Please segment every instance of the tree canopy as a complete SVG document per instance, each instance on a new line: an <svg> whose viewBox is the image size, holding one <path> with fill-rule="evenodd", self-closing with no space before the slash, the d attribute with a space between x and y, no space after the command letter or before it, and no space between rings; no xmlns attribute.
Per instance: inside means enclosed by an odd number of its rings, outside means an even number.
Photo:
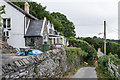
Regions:
<svg viewBox="0 0 120 80"><path fill-rule="evenodd" d="M119 57L120 59L120 44L118 42L120 41L116 40L111 40L107 39L106 42L107 40L106 45L106 53L107 55L111 53L114 55L115 54L117 54ZM83 38L83 40L84 40L90 44L93 45L96 50L99 48L101 48L101 50L104 54L104 39L95 37L91 38L90 37L86 38Z"/></svg>
<svg viewBox="0 0 120 80"><path fill-rule="evenodd" d="M65 15L58 12L54 12L50 14L53 16L54 20L58 21L59 23L56 25L55 25L55 29L59 31L66 37L72 37L70 36L75 37L76 36L75 31L74 32L75 27L73 23L67 19L67 17ZM57 26L61 25L60 26L60 27ZM56 23L52 23L54 24ZM60 28L60 29L59 30L59 28Z"/></svg>
<svg viewBox="0 0 120 80"><path fill-rule="evenodd" d="M60 35L62 35L66 37L71 37L71 36L75 37L76 35L74 30L75 28L74 24L70 21L69 21L65 15L58 12L55 12L51 13L48 11L46 11L46 7L43 7L42 5L35 2L29 2L30 8L30 14L31 14L39 19L44 19L45 16L47 19L48 20L52 23L53 23L55 30L56 30L62 34ZM24 9L24 3L26 2L13 2L14 4L23 9Z"/></svg>
<svg viewBox="0 0 120 80"><path fill-rule="evenodd" d="M5 9L5 5L1 6L0 7L0 28L2 26L1 19L2 19L1 14L4 14L5 12L4 7Z"/></svg>
<svg viewBox="0 0 120 80"><path fill-rule="evenodd" d="M93 46L96 50L97 51L100 46L98 42L97 44L97 41L92 38L89 37L87 38L82 39L84 40Z"/></svg>

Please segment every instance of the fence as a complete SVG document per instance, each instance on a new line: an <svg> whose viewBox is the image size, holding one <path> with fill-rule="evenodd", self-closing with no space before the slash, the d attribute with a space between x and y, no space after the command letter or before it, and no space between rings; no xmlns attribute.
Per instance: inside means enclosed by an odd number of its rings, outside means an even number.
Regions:
<svg viewBox="0 0 120 80"><path fill-rule="evenodd" d="M108 70L114 75L115 75L118 80L120 80L120 75L118 71L118 66L114 65L112 60L111 62L109 57L108 59L108 66L109 64Z"/></svg>

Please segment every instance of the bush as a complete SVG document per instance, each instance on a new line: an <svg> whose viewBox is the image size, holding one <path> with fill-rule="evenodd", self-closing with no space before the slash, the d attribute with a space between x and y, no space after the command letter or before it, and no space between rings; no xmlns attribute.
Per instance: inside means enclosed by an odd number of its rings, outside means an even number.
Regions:
<svg viewBox="0 0 120 80"><path fill-rule="evenodd" d="M109 56L111 61L113 61L113 64L117 66L118 65L120 65L120 60L117 54L114 54L114 55L110 53L108 56Z"/></svg>
<svg viewBox="0 0 120 80"><path fill-rule="evenodd" d="M84 57L83 55L84 61L86 61L88 63L90 64L88 65L93 65L94 60L97 58L97 53L94 47L85 41L81 39L77 39L73 37L71 37L68 39L71 45L69 46L73 45L72 46L79 48L83 49L81 50L84 51Z"/></svg>
<svg viewBox="0 0 120 80"><path fill-rule="evenodd" d="M77 62L77 51L79 51L75 48L66 48L66 52L67 60L68 61L70 65L72 65Z"/></svg>
<svg viewBox="0 0 120 80"><path fill-rule="evenodd" d="M88 56L84 57L84 60L90 64L91 65L93 65L94 60L97 58L97 53L94 47L85 41L81 40L78 40L77 44L79 44L76 46L80 48L88 54L86 55Z"/></svg>
<svg viewBox="0 0 120 80"><path fill-rule="evenodd" d="M82 57L83 51L81 49L72 47L66 47L66 52L67 60L70 65L74 65L74 63L76 67L78 65L76 64L80 64L76 62L78 61L76 60L80 59L80 61L78 62L82 63L83 63Z"/></svg>
<svg viewBox="0 0 120 80"><path fill-rule="evenodd" d="M94 47L97 51L99 47L100 47L97 41L92 38L88 37L83 39L84 40Z"/></svg>
<svg viewBox="0 0 120 80"><path fill-rule="evenodd" d="M111 74L108 70L108 56L106 54L105 56L101 56L98 60L98 67L96 67L96 70L99 78L115 78L115 76Z"/></svg>

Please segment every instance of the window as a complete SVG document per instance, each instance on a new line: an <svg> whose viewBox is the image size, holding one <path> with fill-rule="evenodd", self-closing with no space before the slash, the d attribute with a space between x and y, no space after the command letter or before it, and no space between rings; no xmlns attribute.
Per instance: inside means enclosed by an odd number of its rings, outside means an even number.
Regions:
<svg viewBox="0 0 120 80"><path fill-rule="evenodd" d="M31 43L34 44L34 38L31 38Z"/></svg>
<svg viewBox="0 0 120 80"><path fill-rule="evenodd" d="M11 26L11 22L10 18L5 18L7 19L3 19L3 27L6 28L10 28Z"/></svg>
<svg viewBox="0 0 120 80"><path fill-rule="evenodd" d="M54 45L55 43L55 37L54 39Z"/></svg>
<svg viewBox="0 0 120 80"><path fill-rule="evenodd" d="M4 34L4 36L9 37L9 31L5 31Z"/></svg>
<svg viewBox="0 0 120 80"><path fill-rule="evenodd" d="M3 19L3 27L6 28L6 19Z"/></svg>
<svg viewBox="0 0 120 80"><path fill-rule="evenodd" d="M5 33L4 31L4 36L6 36Z"/></svg>
<svg viewBox="0 0 120 80"><path fill-rule="evenodd" d="M8 38L9 35L9 32L7 30L6 34Z"/></svg>
<svg viewBox="0 0 120 80"><path fill-rule="evenodd" d="M30 38L30 42L29 42L28 46L34 46L35 45L34 42L35 42L34 38Z"/></svg>
<svg viewBox="0 0 120 80"><path fill-rule="evenodd" d="M7 19L7 28L10 28L11 24L11 23L10 19Z"/></svg>

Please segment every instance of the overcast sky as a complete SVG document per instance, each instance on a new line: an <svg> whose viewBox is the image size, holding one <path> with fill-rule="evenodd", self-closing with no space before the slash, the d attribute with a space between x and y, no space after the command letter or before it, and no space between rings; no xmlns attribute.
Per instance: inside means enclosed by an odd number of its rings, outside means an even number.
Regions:
<svg viewBox="0 0 120 80"><path fill-rule="evenodd" d="M73 22L75 26L75 29L77 36L82 37L89 37L87 36L91 37L94 36L103 37L103 35L98 35L98 33L102 33L103 31L103 21L106 20L107 22L107 38L112 39L118 39L118 1L120 0L35 0L33 1L37 1L37 2L42 4L43 6L47 6L47 10L51 12L59 12L65 14L69 20Z"/></svg>

